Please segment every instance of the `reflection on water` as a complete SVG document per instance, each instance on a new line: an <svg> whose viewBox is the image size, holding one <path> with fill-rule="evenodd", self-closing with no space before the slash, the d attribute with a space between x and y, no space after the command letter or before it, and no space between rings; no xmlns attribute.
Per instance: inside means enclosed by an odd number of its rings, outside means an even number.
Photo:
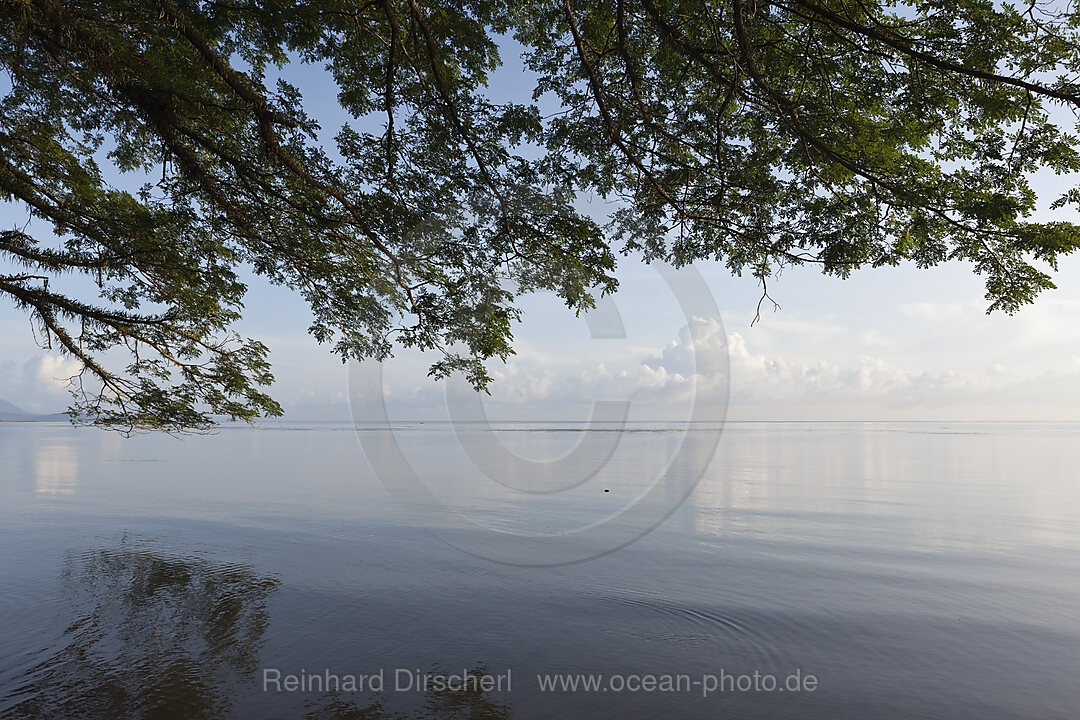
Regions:
<svg viewBox="0 0 1080 720"><path fill-rule="evenodd" d="M269 620L266 604L278 581L260 576L244 565L218 565L196 558L175 558L125 543L68 558L62 574L71 621L58 652L34 667L13 694L17 704L4 716L23 718L85 717L94 718L210 718L226 716L230 709L230 689L238 679L252 676L256 669L258 647Z"/></svg>
<svg viewBox="0 0 1080 720"><path fill-rule="evenodd" d="M620 718L857 720L894 717L1071 720L1077 716L1080 576L1080 424L920 423L730 423L718 451L691 498L643 540L587 563L546 569L497 565L463 553L434 538L374 475L351 426L261 427L184 439L145 435L122 443L113 435L46 426L0 425L0 718L330 720ZM679 433L652 429L629 432L603 473L566 493L521 493L478 470L449 427L414 426L393 434L372 428L366 450L400 447L436 496L476 521L477 537L500 540L492 529L550 534L585 526L634 502L664 470ZM381 693L265 692L260 669L364 674L406 668L455 670L480 664L513 671L514 691L470 695L387 691ZM815 693L715 693L543 692L536 677L542 673L687 674L812 673L820 682ZM499 442L524 457L555 457L581 428L516 425L497 431ZM694 427L675 475L691 473L710 430ZM61 496L47 490L78 478L77 493Z"/></svg>
<svg viewBox="0 0 1080 720"><path fill-rule="evenodd" d="M57 444L39 446L35 452L33 468L35 489L39 495L73 495L77 487L78 459L75 449L71 444Z"/></svg>
<svg viewBox="0 0 1080 720"><path fill-rule="evenodd" d="M125 540L120 545L68 557L62 575L69 623L55 653L31 669L13 691L1 700L10 707L0 715L7 720L55 719L65 717L110 720L149 718L156 720L213 720L234 714L234 697L239 686L252 684L258 667L258 653L271 618L266 604L280 583L241 564L216 564L196 557L173 557ZM421 709L405 714L387 709L382 699L371 697L366 705L331 694L309 701L305 720L508 720L511 709L477 687L454 692L430 690ZM469 671L477 676L489 674L484 667Z"/></svg>
<svg viewBox="0 0 1080 720"><path fill-rule="evenodd" d="M726 441L687 506L692 515L692 531L700 535L725 537L732 533L749 533L772 540L842 542L863 549L879 534L892 545L925 552L1022 548L1039 544L1073 549L1078 541L1075 515L1080 489L1065 469L1076 462L1075 428L1047 426L954 425L941 427L911 423L791 424L770 427L767 432L738 425L726 429Z"/></svg>
<svg viewBox="0 0 1080 720"><path fill-rule="evenodd" d="M417 711L405 714L388 710L382 700L378 700L369 705L363 706L334 697L304 715L304 720L508 720L512 717L510 707L493 699L489 692L474 687L458 691L442 690L431 690L426 693L424 705ZM470 669L471 674L481 676L489 674L485 667Z"/></svg>

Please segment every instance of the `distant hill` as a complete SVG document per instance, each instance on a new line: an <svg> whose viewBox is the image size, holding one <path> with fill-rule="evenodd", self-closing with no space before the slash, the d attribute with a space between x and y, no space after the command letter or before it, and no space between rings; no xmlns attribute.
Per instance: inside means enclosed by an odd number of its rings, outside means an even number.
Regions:
<svg viewBox="0 0 1080 720"><path fill-rule="evenodd" d="M0 399L0 421L45 422L67 421L68 417L63 414L38 414L30 413L20 408L5 400Z"/></svg>

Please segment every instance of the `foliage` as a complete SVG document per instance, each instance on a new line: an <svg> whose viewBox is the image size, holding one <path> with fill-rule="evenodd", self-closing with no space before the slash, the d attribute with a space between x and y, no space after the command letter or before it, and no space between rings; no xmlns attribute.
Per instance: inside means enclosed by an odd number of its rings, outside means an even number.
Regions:
<svg viewBox="0 0 1080 720"><path fill-rule="evenodd" d="M165 0L0 0L0 57L11 86L0 102L0 198L20 204L36 222L0 230L0 257L18 270L0 275L0 291L31 314L42 342L76 358L85 369L75 383L77 417L121 428L207 428L214 413L247 420L281 411L263 389L272 381L264 345L231 332L242 311L247 269L301 292L314 313L310 332L344 359L386 359L396 345L440 352L433 376L462 371L478 389L488 385L487 361L509 357L518 296L540 289L555 291L574 312L591 308L595 294L614 291L615 251L682 264L709 257L765 281L782 266L811 263L841 277L862 266L967 260L985 277L990 308L1013 312L1053 284L1047 270L1080 243L1077 225L1030 220L1037 201L1028 179L1041 168L1064 174L1080 169L1079 143L1060 119L1080 104L1078 17L1070 7L971 0L885 2L853 0L631 0L280 2ZM284 80L300 65L327 68L349 122L330 131L304 112L303 88ZM494 102L486 90L510 36L522 44L537 86L531 103ZM610 222L602 226L573 207L582 190L620 200ZM96 297L58 289L70 274L93 280ZM562 106L553 116L540 113L551 97ZM131 357L124 368L113 362L119 350ZM1070 189L1057 207L1080 200Z"/></svg>

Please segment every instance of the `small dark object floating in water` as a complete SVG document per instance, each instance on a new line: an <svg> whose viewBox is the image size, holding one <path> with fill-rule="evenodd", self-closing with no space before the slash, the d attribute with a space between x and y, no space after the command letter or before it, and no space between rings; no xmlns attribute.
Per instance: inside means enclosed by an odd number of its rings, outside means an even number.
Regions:
<svg viewBox="0 0 1080 720"><path fill-rule="evenodd" d="M610 490L605 488L604 491L606 493L610 492Z"/></svg>

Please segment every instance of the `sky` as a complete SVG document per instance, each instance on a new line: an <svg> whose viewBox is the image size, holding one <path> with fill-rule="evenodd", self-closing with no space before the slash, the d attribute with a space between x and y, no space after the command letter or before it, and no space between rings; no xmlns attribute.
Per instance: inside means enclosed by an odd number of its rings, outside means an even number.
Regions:
<svg viewBox="0 0 1080 720"><path fill-rule="evenodd" d="M769 288L782 309L763 308L761 321L751 326L761 289L750 278L732 278L721 265L696 264L720 311L720 321L686 321L670 289L653 268L631 261L620 266L621 289L612 299L625 328L625 338L591 338L586 320L574 317L552 294L527 298L523 321L515 330L517 354L506 365L494 364L492 395L483 399L491 419L586 420L593 400L628 399L633 405L632 419L685 419L690 395L708 391L708 401L718 407L726 356L731 376L726 418L734 420L1078 420L1080 411L1080 258L1069 258L1056 276L1059 286L1016 315L986 314L981 281L960 263L927 270L902 267L864 270L845 280L821 276L811 270L790 269ZM268 343L277 381L272 391L294 420L350 420L348 368L306 334L310 316L302 300L286 290L255 281L239 331ZM68 405L63 380L77 369L70 361L37 348L26 316L10 307L0 307L0 396L30 411L53 412ZM383 364L386 397L393 418L446 419L446 389L425 376L430 358L406 352Z"/></svg>
<svg viewBox="0 0 1080 720"><path fill-rule="evenodd" d="M523 322L514 330L516 355L506 364L493 362L491 395L481 398L488 418L508 420L585 420L597 400L628 400L630 419L688 419L692 400L709 410L709 419L754 420L1080 420L1080 257L1065 258L1054 278L1059 286L1013 316L985 313L984 285L965 263L952 263L923 271L910 266L861 270L846 280L822 276L811 268L790 268L768 288L781 309L763 304L760 321L752 325L761 291L755 279L734 277L718 263L695 264L719 311L719 317L686 316L658 271L632 258L620 259L620 291L611 298L625 329L625 338L591 338L586 319L576 317L549 294L527 297ZM271 391L293 420L347 420L366 411L372 398L350 403L349 369L305 333L311 316L300 297L252 276L241 333L267 343L277 380ZM56 412L68 406L65 379L79 369L71 361L38 348L27 316L9 304L0 304L0 397L32 412ZM426 375L431 358L405 351L382 366L383 397L392 418L437 420L449 418L446 383L433 383ZM342 118L329 90L314 76L299 77L311 113L332 132ZM525 86L508 47L508 66L493 78L494 97ZM1034 183L1044 206L1077 181L1046 174ZM0 204L0 226L22 223L26 215L17 207ZM583 210L603 213L599 199L582 197Z"/></svg>

